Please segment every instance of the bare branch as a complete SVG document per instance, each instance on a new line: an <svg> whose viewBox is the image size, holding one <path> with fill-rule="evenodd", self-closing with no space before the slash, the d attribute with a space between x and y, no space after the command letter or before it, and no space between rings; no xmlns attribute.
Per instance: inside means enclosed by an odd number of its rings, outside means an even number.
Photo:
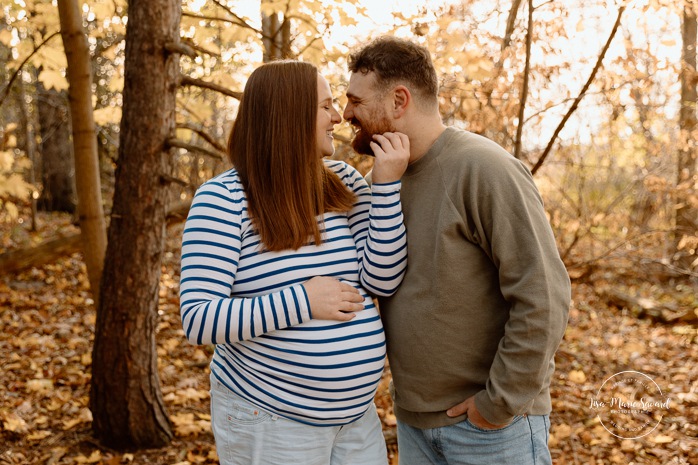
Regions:
<svg viewBox="0 0 698 465"><path fill-rule="evenodd" d="M180 185L184 187L187 187L191 185L189 183L178 178L172 176L168 174L160 174L160 181L164 184L168 184L172 183Z"/></svg>
<svg viewBox="0 0 698 465"><path fill-rule="evenodd" d="M244 21L240 19L236 18L232 19L215 16L200 15L189 12L183 12L182 15L184 17L191 17L191 18L203 20L215 22L223 22L228 23L239 26L245 28L250 28L248 24Z"/></svg>
<svg viewBox="0 0 698 465"><path fill-rule="evenodd" d="M213 52L207 49L196 44L192 41L188 39L184 39L186 40L186 46L190 47L194 50L207 55L219 57L221 56L221 54L216 52Z"/></svg>
<svg viewBox="0 0 698 465"><path fill-rule="evenodd" d="M191 130L197 134L210 144L216 149L221 152L225 152L226 148L215 139L212 135L207 132L202 128L190 123L178 123L177 126L179 128Z"/></svg>
<svg viewBox="0 0 698 465"><path fill-rule="evenodd" d="M183 148L191 152L197 152L211 157L218 160L224 160L224 154L214 152L203 147L198 146L179 140L175 138L169 138L166 142L169 147Z"/></svg>
<svg viewBox="0 0 698 465"><path fill-rule="evenodd" d="M173 54L177 54L184 55L188 56L193 59L197 57L196 50L195 52L194 48L182 42L169 42L165 44L165 49L169 52Z"/></svg>
<svg viewBox="0 0 698 465"><path fill-rule="evenodd" d="M181 74L179 86L194 86L216 91L230 97L240 100L242 97L242 92L237 91L233 91L225 87L212 83L184 75Z"/></svg>
<svg viewBox="0 0 698 465"><path fill-rule="evenodd" d="M535 174L542 165L552 149L560 133L568 120L577 108L580 102L585 95L601 66L606 53L608 50L612 41L616 34L619 27L623 12L625 11L625 5L619 8L618 14L615 23L591 73L587 81L584 85L582 89L570 108L559 124L544 151L531 170L531 174Z"/></svg>
<svg viewBox="0 0 698 465"><path fill-rule="evenodd" d="M655 234L662 233L666 234L671 232L671 230L665 229L654 229L652 230L646 231L626 239L609 248L602 253L596 256L579 263L570 264L571 267L584 267L607 258L616 251L644 237Z"/></svg>
<svg viewBox="0 0 698 465"><path fill-rule="evenodd" d="M513 0L509 13L504 37L503 38L501 46L501 51L505 50L509 45L511 41L511 37L513 33L516 19L520 5L522 0ZM530 1L529 6L530 8Z"/></svg>
<svg viewBox="0 0 698 465"><path fill-rule="evenodd" d="M56 31L50 35L39 44L32 52L32 53L25 58L13 74L5 87L2 92L2 97L0 97L0 106L1 106L9 93L12 86L17 77L24 66L43 46L56 36L60 35L60 31Z"/></svg>
<svg viewBox="0 0 698 465"><path fill-rule="evenodd" d="M241 17L235 13L226 5L225 5L218 0L212 0L214 4L215 4L221 8L238 21L240 26L249 29L266 38L267 38L261 30L257 29L250 25Z"/></svg>
<svg viewBox="0 0 698 465"><path fill-rule="evenodd" d="M530 74L530 66L532 39L533 23L533 0L528 0L528 24L526 36L526 53L524 73L518 115L518 121L515 139L514 157L520 160L521 154L522 138L522 134L524 123L524 116L528 94L528 90Z"/></svg>

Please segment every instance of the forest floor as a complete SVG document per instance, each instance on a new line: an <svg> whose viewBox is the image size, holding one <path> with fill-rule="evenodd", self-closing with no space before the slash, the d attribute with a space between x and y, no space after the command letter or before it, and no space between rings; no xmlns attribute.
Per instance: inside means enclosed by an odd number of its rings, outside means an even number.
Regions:
<svg viewBox="0 0 698 465"><path fill-rule="evenodd" d="M180 464L217 464L215 448L210 428L208 377L209 347L194 347L184 339L178 312L178 260L180 226L170 230L160 289L159 320L157 335L161 387L175 435L169 447L121 454L100 446L91 436L91 413L88 409L92 344L96 313L88 288L85 268L79 253L14 275L0 276L0 465L11 464ZM557 368L552 382L553 410L551 417L550 448L555 464L698 464L698 340L695 322L667 324L646 318L637 318L632 308L620 308L608 304L601 289L621 289L628 294L660 302L671 302L673 308L694 310L698 305L695 287L668 282L648 282L648 276L601 274L591 283L575 283L567 333L556 356ZM605 381L618 372L638 371L662 391L669 403L663 411L655 411L651 426L657 427L641 438L630 439L631 435L613 436L597 413L594 403ZM22 224L0 223L0 252L35 244L71 227L69 218L62 216L42 216L38 233L29 233ZM390 375L388 369L375 397L388 439L394 437L395 420L387 390ZM394 439L389 439L391 463L397 463Z"/></svg>

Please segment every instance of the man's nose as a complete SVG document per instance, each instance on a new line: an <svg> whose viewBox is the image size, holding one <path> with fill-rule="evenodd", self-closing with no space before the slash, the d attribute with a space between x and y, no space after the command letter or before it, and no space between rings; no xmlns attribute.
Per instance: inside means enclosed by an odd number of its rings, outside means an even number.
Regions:
<svg viewBox="0 0 698 465"><path fill-rule="evenodd" d="M345 108L342 117L343 115L344 120L349 121L353 116L353 112L350 104L347 104Z"/></svg>

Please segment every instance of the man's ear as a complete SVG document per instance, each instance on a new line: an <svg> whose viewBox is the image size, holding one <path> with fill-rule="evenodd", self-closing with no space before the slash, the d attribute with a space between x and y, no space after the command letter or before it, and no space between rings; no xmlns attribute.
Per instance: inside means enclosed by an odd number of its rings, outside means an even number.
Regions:
<svg viewBox="0 0 698 465"><path fill-rule="evenodd" d="M406 86L402 85L397 85L393 90L393 107L392 109L394 118L399 118L404 115L408 107L411 102L412 98L410 91Z"/></svg>

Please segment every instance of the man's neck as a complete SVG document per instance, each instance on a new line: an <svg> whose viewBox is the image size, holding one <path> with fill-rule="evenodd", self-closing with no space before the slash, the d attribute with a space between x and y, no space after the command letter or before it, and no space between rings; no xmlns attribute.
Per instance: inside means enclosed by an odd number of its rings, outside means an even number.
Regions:
<svg viewBox="0 0 698 465"><path fill-rule="evenodd" d="M441 135L445 131L446 127L439 118L433 118L431 123L425 125L423 121L422 124L418 124L407 134L410 140L410 164L415 162L421 158L427 153L434 143Z"/></svg>

